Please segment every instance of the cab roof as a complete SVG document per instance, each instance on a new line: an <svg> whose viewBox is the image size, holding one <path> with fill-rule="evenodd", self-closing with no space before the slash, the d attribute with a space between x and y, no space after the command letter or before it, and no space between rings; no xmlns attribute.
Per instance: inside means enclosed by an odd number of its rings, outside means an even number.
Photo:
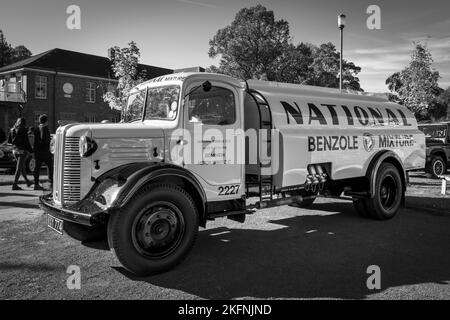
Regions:
<svg viewBox="0 0 450 320"><path fill-rule="evenodd" d="M138 90L146 87L154 83L161 83L161 84L165 83L169 84L170 83L180 83L185 81L189 79L194 79L216 81L221 81L225 82L234 86L243 88L245 85L240 81L232 77L226 75L213 73L197 72L181 72L179 73L169 74L151 79L142 83L137 86Z"/></svg>

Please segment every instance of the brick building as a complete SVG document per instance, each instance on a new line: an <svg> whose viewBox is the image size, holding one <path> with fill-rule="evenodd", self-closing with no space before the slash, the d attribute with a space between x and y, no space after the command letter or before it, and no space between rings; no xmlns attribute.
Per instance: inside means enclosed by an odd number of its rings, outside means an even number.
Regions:
<svg viewBox="0 0 450 320"><path fill-rule="evenodd" d="M110 87L114 88L118 81L114 79L109 58L60 49L54 49L49 51L36 55L22 61L0 68L0 128L6 132L12 126L19 115L26 118L28 126L35 125L40 114L46 113L49 117L49 130L54 131L59 120L71 120L81 122L98 122L105 120L116 122L120 120L119 113L108 106L103 100L102 96ZM146 65L139 65L139 71L145 70L148 78L152 78L173 72L173 70Z"/></svg>

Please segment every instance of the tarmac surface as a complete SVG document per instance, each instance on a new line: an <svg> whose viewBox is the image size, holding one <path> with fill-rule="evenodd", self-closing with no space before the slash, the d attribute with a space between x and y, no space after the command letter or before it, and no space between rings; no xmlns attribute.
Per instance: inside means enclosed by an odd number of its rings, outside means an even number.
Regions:
<svg viewBox="0 0 450 320"><path fill-rule="evenodd" d="M318 199L310 209L302 209L286 206L262 210L251 216L242 224L223 218L210 222L205 230L201 228L197 242L187 259L175 269L163 274L139 279L123 269L105 242L88 243L84 244L48 229L45 217L37 204L37 196L43 192L24 187L25 191L11 191L11 186L4 183L0 187L0 299L253 299L315 299L320 298L343 299L450 299L450 215L443 206L429 210L408 208L401 210L393 220L381 222L364 219L357 216L350 202L332 199ZM407 202L412 200L426 208L439 201L446 205L450 196L440 196L440 182L427 179L419 174L411 179ZM81 290L69 290L66 284L69 275L66 271L70 265L79 266L81 271ZM372 265L379 266L381 273L381 289L369 290L366 284L368 277L367 268ZM9 181L9 177L0 175L0 182Z"/></svg>

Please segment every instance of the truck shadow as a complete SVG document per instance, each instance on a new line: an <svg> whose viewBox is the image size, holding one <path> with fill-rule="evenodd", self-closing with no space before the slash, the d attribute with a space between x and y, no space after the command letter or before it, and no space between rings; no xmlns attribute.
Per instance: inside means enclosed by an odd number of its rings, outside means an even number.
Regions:
<svg viewBox="0 0 450 320"><path fill-rule="evenodd" d="M400 212L398 218L385 222L373 221L357 217L351 203L313 204L313 215L276 219L277 213L276 208L272 220L265 222L271 226L271 230L246 229L223 227L201 231L194 249L181 265L166 273L144 278L136 277L121 267L114 268L130 279L149 283L156 286L175 289L206 299L227 299L247 297L264 298L334 298L357 299L380 291L369 290L366 285L369 275L365 272L370 265L379 265L382 273L381 282L382 290L399 286L426 283L443 283L450 280L450 243L448 236L449 220L445 217L429 217L429 219L447 219L422 223L423 215L407 212ZM320 212L329 212L326 217Z"/></svg>
<svg viewBox="0 0 450 320"><path fill-rule="evenodd" d="M28 209L38 209L39 207L39 205L37 203L33 202L34 203L30 203L20 202L22 203L16 202L1 202L0 200L0 207L10 207Z"/></svg>

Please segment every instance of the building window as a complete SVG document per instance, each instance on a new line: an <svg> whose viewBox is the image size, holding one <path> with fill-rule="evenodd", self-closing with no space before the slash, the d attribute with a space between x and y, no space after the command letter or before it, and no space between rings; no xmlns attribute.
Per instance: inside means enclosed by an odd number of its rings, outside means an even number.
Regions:
<svg viewBox="0 0 450 320"><path fill-rule="evenodd" d="M97 121L96 116L97 115L92 113L88 113L86 114L85 115L85 122L92 123L98 122Z"/></svg>
<svg viewBox="0 0 450 320"><path fill-rule="evenodd" d="M40 99L47 99L47 77L45 76L36 76L35 79L35 98Z"/></svg>
<svg viewBox="0 0 450 320"><path fill-rule="evenodd" d="M87 84L86 91L86 102L93 103L95 103L96 93L96 84L92 82L88 82Z"/></svg>
<svg viewBox="0 0 450 320"><path fill-rule="evenodd" d="M76 113L60 112L60 120L76 120Z"/></svg>

